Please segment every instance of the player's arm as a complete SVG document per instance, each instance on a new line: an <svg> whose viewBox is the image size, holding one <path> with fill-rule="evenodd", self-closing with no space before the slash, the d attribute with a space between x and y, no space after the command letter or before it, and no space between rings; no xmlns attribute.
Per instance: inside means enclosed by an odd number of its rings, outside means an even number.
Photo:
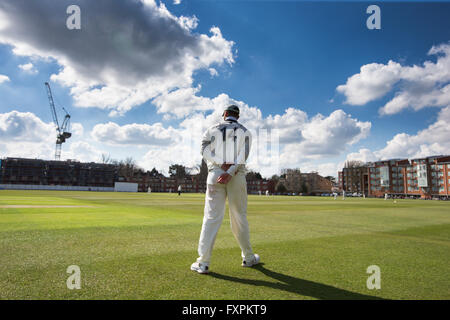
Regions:
<svg viewBox="0 0 450 320"><path fill-rule="evenodd" d="M208 163L208 162L213 164L214 165L220 166L222 164L218 164L212 155L212 151L211 147L214 141L215 137L211 135L210 129L207 129L202 138L202 142L201 153L204 160Z"/></svg>

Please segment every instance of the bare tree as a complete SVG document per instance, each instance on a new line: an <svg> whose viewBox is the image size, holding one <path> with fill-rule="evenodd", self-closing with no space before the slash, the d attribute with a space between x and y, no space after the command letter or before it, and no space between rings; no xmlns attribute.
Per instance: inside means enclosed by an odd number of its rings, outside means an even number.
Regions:
<svg viewBox="0 0 450 320"><path fill-rule="evenodd" d="M113 160L110 155L111 154L108 154L102 153L101 158L101 163L106 164L112 164Z"/></svg>
<svg viewBox="0 0 450 320"><path fill-rule="evenodd" d="M344 167L347 168L354 168L361 167L365 166L365 163L363 161L355 160L348 160L347 162L346 160Z"/></svg>

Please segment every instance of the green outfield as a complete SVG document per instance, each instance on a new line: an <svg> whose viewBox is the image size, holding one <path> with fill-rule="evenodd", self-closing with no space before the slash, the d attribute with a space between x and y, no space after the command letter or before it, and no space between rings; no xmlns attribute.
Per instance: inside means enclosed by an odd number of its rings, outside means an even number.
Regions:
<svg viewBox="0 0 450 320"><path fill-rule="evenodd" d="M217 238L209 275L201 275L188 270L197 257L196 249L202 221L204 194L116 193L46 191L18 191L0 190L0 299L379 299L450 299L450 202L444 201L366 199L358 198L337 199L320 197L249 196L248 216L254 250L260 254L263 264L254 268L242 268L239 248L231 232L227 213ZM367 290L366 281L369 276L366 272L369 265L378 265L381 271L381 289ZM66 270L69 265L78 265L81 270L81 289L68 290L66 281L69 276Z"/></svg>

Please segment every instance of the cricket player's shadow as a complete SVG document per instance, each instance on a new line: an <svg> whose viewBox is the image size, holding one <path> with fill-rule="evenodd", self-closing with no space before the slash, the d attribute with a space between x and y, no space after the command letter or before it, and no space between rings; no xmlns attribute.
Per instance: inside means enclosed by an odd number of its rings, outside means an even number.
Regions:
<svg viewBox="0 0 450 320"><path fill-rule="evenodd" d="M261 263L251 268L258 270L269 277L281 282L273 282L262 280L254 280L241 278L210 272L209 275L215 278L245 284L257 286L265 286L271 288L295 293L299 295L317 298L323 300L377 300L383 298L353 292L327 285L282 274L265 268L263 263Z"/></svg>

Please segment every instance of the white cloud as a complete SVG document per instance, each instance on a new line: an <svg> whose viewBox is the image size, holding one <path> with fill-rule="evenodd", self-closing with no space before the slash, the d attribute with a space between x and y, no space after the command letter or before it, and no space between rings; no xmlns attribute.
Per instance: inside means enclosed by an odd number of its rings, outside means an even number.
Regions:
<svg viewBox="0 0 450 320"><path fill-rule="evenodd" d="M326 176L330 176L337 177L338 173L342 168L337 163L331 162L322 163L312 162L305 162L300 164L299 168L301 171L306 173L315 171L316 172L325 177Z"/></svg>
<svg viewBox="0 0 450 320"><path fill-rule="evenodd" d="M4 82L9 82L10 80L10 78L8 76L0 74L0 84Z"/></svg>
<svg viewBox="0 0 450 320"><path fill-rule="evenodd" d="M338 155L347 145L351 145L368 136L371 126L371 122L362 122L355 119L341 110L336 110L327 117L319 114L314 117L306 124L302 130L302 135L304 139L300 144L300 150L305 154L311 156Z"/></svg>
<svg viewBox="0 0 450 320"><path fill-rule="evenodd" d="M56 129L53 123L46 123L34 114L30 112L25 112L11 111L11 112L0 114L0 157L17 157L47 159L54 159L56 136ZM61 159L75 159L81 161L99 161L102 153L101 149L82 139L84 127L79 123L72 123L72 130L73 136L63 145Z"/></svg>
<svg viewBox="0 0 450 320"><path fill-rule="evenodd" d="M277 129L279 133L280 144L294 144L288 148L293 149L288 157L292 158L300 156L303 158L318 157L326 155L335 155L340 153L347 145L351 145L368 136L371 126L370 122L362 122L352 118L341 110L336 110L327 117L319 114L310 119L304 111L294 108L287 108L283 114L270 115L266 118L262 117L261 111L255 107L251 107L241 101L234 100L224 93L212 99L195 95L201 88L184 88L155 98L155 103L160 113L174 113L177 118L188 117L181 125L189 123L190 116L197 111L214 111L211 116L200 119L195 118L195 126L201 123L207 127L220 120L224 106L231 104L237 104L242 109L240 121L246 124L249 129L255 131L261 129Z"/></svg>
<svg viewBox="0 0 450 320"><path fill-rule="evenodd" d="M213 77L218 76L218 71L214 68L209 68L208 70L212 78Z"/></svg>
<svg viewBox="0 0 450 320"><path fill-rule="evenodd" d="M371 125L352 118L339 109L326 117L318 114L310 119L304 111L290 107L281 115L273 115L263 118L259 109L231 99L234 103L239 104L242 116L242 123L253 132L254 142L248 165L250 169L256 170L267 176L278 173L280 169L298 167L305 171L318 171L322 174L330 175L335 169L331 162L320 163L319 158L344 151L349 146L366 135ZM137 163L146 169L156 168L165 171L170 164L178 163L192 168L201 162L200 148L201 138L205 129L221 120L222 107L207 115L197 112L192 114L180 122L178 128L164 127L161 123L149 124L133 124L121 125L111 122L95 125L86 138L82 123L73 123L71 129L73 136L63 147L62 159L75 159L81 161L99 161L102 153L111 153L107 146L133 146L146 149L144 156L136 158ZM45 123L32 113L24 113L14 111L0 115L0 156L10 156L53 159L56 131L53 123ZM280 134L280 148L279 158L273 159L278 156L277 150L271 150L268 146L256 143L260 129L277 130ZM314 134L304 136L301 130L315 130L329 132L332 143L340 147L330 150L330 141L319 137L315 141ZM297 124L300 129L299 141L292 140L291 133L296 132L296 119L303 122Z"/></svg>
<svg viewBox="0 0 450 320"><path fill-rule="evenodd" d="M68 145L68 149L62 150L62 159L71 159L76 160L82 162L100 162L101 156L104 152L98 148L86 141L73 141Z"/></svg>
<svg viewBox="0 0 450 320"><path fill-rule="evenodd" d="M0 140L19 141L24 141L37 142L48 139L49 135L56 135L56 131L54 125L50 123L45 123L32 113L26 112L11 111L11 112L0 114Z"/></svg>
<svg viewBox="0 0 450 320"><path fill-rule="evenodd" d="M82 137L84 133L84 128L82 124L77 122L75 122L71 124L71 128L72 136L77 137Z"/></svg>
<svg viewBox="0 0 450 320"><path fill-rule="evenodd" d="M447 107L440 110L436 122L424 129L419 131L415 135L411 135L404 133L397 134L391 140L387 142L384 148L375 152L378 157L382 159L397 158L412 158L423 157L442 154L450 154L450 125L450 107Z"/></svg>
<svg viewBox="0 0 450 320"><path fill-rule="evenodd" d="M181 1L183 0L173 0L173 4L176 5L182 4L181 3Z"/></svg>
<svg viewBox="0 0 450 320"><path fill-rule="evenodd" d="M201 159L200 151L200 140L205 129L220 121L224 106L231 104L237 104L241 111L240 121L253 133L254 139L264 128L269 133L277 131L279 135L279 155L265 145L254 143L248 163L249 168L259 171L266 176L279 173L279 169L284 168L304 166L308 169L314 168L329 173L336 169L331 163L321 164L316 161L322 158L340 155L350 146L363 139L370 133L371 122L362 122L355 119L341 110L337 110L326 116L319 114L309 118L304 111L294 108L287 108L283 114L270 115L264 118L258 108L249 106L243 102L232 99L225 94L221 94L213 99L195 96L196 90L178 90L170 94L161 97L157 104L159 110L171 110L180 114L185 117L171 135L179 138L163 146L153 145L139 162L142 167L149 169L154 168L163 169L174 163L179 163L190 167L200 163ZM111 127L111 133L106 133L102 136L124 141L127 139L117 137L125 128L116 126ZM145 141L146 134L139 130L137 141ZM212 110L213 112L207 115L196 110ZM159 128L160 133L168 129ZM280 157L274 161L275 156Z"/></svg>
<svg viewBox="0 0 450 320"><path fill-rule="evenodd" d="M396 134L391 140L387 141L385 146L381 149L373 151L365 148L361 149L357 152L348 154L345 160L359 160L365 162L399 158L405 158L409 159L425 157L436 155L441 155L450 154L450 130L450 107L446 107L441 109L435 122L426 128L412 135L404 133Z"/></svg>
<svg viewBox="0 0 450 320"><path fill-rule="evenodd" d="M197 27L198 21L196 17L177 17L170 13L163 3L158 4L153 0L116 0L79 1L85 15L96 19L82 20L81 31L74 35L72 31L62 27L65 23L66 16L61 14L71 2L67 0L56 1L44 0L37 2L18 0L4 0L0 9L0 14L7 19L0 30L0 43L12 45L14 54L55 60L61 67L59 73L51 76L52 80L70 88L70 93L73 97L76 105L82 107L96 107L111 110L111 115L119 115L162 94L181 88L188 88L192 86L194 72L201 69L207 70L216 65L234 64L232 49L234 43L223 38L220 28L213 26L209 35L195 33L191 30Z"/></svg>
<svg viewBox="0 0 450 320"><path fill-rule="evenodd" d="M363 105L373 100L380 98L389 92L394 84L400 79L400 73L402 68L400 64L392 61L389 61L387 65L375 63L365 65L360 68L360 73L354 75L348 78L345 85L340 85L337 87L337 91L345 95L347 100L346 103L353 105Z"/></svg>
<svg viewBox="0 0 450 320"><path fill-rule="evenodd" d="M354 161L368 162L377 161L378 159L376 155L369 149L365 148L361 148L358 152L351 153L347 155L346 160L347 161L356 160Z"/></svg>
<svg viewBox="0 0 450 320"><path fill-rule="evenodd" d="M159 97L155 98L153 102L157 109L158 113L170 113L179 118L183 118L188 116L195 111L206 111L214 109L214 103L211 99L207 98L201 97L196 96L196 93L200 91L201 87L200 86L196 88L184 88L160 95Z"/></svg>
<svg viewBox="0 0 450 320"><path fill-rule="evenodd" d="M31 63L26 63L28 64L24 64L17 66L22 70L30 74L36 74L39 72L33 67L35 66Z"/></svg>
<svg viewBox="0 0 450 320"><path fill-rule="evenodd" d="M317 163L318 159L340 155L349 147L367 136L371 126L370 122L362 122L341 110L337 110L328 115L309 115L301 109L290 107L282 113L263 117L261 110L231 98L225 92L213 98L200 96L201 86L193 87L193 75L200 69L208 71L212 77L218 76L217 67L224 64L232 65L234 61L233 50L234 42L224 39L219 28L213 25L208 35L193 32L199 23L196 17L175 17L162 3L158 4L154 0L81 1L82 11L96 17L85 24L82 20L82 30L75 35L59 25L65 25L65 16L53 15L58 11L64 12L70 1L41 0L38 4L22 0L5 0L0 7L0 15L4 15L6 20L0 29L0 42L12 45L14 54L55 60L61 67L57 74L51 75L51 80L69 88L76 105L82 107L96 107L109 110L111 116L121 115L135 106L151 101L165 119L176 119L180 121L178 128L166 127L160 123L150 124L128 124L122 125L112 122L95 125L89 133L90 140L84 140L84 129L82 124L72 124L73 135L62 158L72 158L84 161L98 161L102 152L95 146L135 146L146 150L145 155L136 161L144 168L166 170L171 163L178 163L193 167L201 161L200 148L201 137L205 129L219 121L224 107L233 103L241 108L241 122L249 129L257 133L259 129L276 130L280 133L280 152L279 165L283 167L300 167L304 171L318 170L329 174L336 169L331 162ZM278 172L279 167L273 166L270 159L274 154L266 154L266 159L256 159L256 154L263 154L263 146L254 145L248 167L268 176ZM43 150L53 156L55 128L47 137L51 143L42 142ZM29 149L41 148L37 145Z"/></svg>
<svg viewBox="0 0 450 320"><path fill-rule="evenodd" d="M13 111L0 114L0 156L5 157L19 157L42 158L49 159L49 154L53 154L54 142L56 139L56 131L53 123L45 123L31 112L24 112Z"/></svg>
<svg viewBox="0 0 450 320"><path fill-rule="evenodd" d="M91 136L94 140L105 144L114 145L155 145L166 146L168 145L177 139L177 131L171 127L167 128L164 128L161 123L155 123L151 125L145 124L129 124L121 126L113 122L107 122L109 123L95 125L91 132Z"/></svg>
<svg viewBox="0 0 450 320"><path fill-rule="evenodd" d="M435 88L424 86L415 89L411 86L409 90L405 90L400 92L382 108L380 110L380 114L395 114L409 107L413 108L414 110L418 110L428 106L437 106L441 107L450 105L450 84L439 88Z"/></svg>
<svg viewBox="0 0 450 320"><path fill-rule="evenodd" d="M428 55L433 55L437 56L436 62L429 61L425 61L422 66L403 66L397 62L391 61L386 64L373 63L362 66L359 73L348 78L346 84L337 86L337 91L345 95L346 99L346 103L353 105L363 105L371 101L381 98L390 92L399 88L394 97L379 110L380 114L395 114L407 108L411 108L417 110L427 107L444 107L450 104L450 54L450 44L442 44L438 46L434 46L429 50Z"/></svg>

